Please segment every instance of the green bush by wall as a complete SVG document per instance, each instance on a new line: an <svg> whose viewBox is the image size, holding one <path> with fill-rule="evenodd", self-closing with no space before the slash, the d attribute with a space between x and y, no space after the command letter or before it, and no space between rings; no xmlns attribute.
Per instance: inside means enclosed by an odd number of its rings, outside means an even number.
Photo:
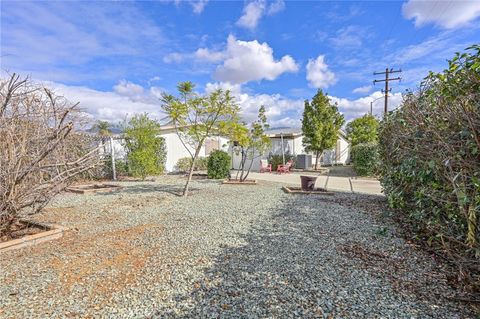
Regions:
<svg viewBox="0 0 480 319"><path fill-rule="evenodd" d="M374 143L361 143L352 147L351 154L353 161L353 167L356 173L361 176L372 176L376 174L378 165L379 157L378 148L378 144Z"/></svg>
<svg viewBox="0 0 480 319"><path fill-rule="evenodd" d="M226 152L218 150L214 150L216 151L211 152L209 156L208 155L207 170L208 178L215 179L221 179L229 177L230 174L231 158Z"/></svg>

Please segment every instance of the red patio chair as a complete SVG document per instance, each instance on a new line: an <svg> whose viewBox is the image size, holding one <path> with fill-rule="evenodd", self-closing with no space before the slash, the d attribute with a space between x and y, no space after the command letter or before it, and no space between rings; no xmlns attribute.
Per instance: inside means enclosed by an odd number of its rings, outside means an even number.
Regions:
<svg viewBox="0 0 480 319"><path fill-rule="evenodd" d="M277 173L281 173L279 174L285 173L289 173L291 168L293 164L293 160L289 160L285 165L278 165L277 169Z"/></svg>
<svg viewBox="0 0 480 319"><path fill-rule="evenodd" d="M268 161L266 160L260 160L260 173L269 172L273 171L272 170L272 164L268 164Z"/></svg>

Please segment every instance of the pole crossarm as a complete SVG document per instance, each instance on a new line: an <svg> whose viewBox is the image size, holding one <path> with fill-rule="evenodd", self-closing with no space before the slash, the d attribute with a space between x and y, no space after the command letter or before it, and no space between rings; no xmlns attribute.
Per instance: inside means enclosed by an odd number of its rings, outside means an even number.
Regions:
<svg viewBox="0 0 480 319"><path fill-rule="evenodd" d="M401 73L402 71L401 69L395 70L392 68L386 68L385 71L379 72L374 72L373 75L381 75L385 74L385 78L383 79L374 79L373 83L385 82L385 89L381 92L385 94L384 95L385 102L384 103L384 115L385 117L388 111L388 94L391 90L391 87L389 90L389 82L392 81L400 81L401 79L400 77L392 78L389 77L390 74L397 73Z"/></svg>

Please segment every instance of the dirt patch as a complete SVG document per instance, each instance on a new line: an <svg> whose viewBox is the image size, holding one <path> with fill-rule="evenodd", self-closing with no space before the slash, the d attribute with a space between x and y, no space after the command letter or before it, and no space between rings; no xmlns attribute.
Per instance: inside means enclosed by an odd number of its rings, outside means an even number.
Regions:
<svg viewBox="0 0 480 319"><path fill-rule="evenodd" d="M62 246L66 246L71 254L68 259L54 257L48 262L59 276L61 286L51 285L49 289L60 293L67 294L76 286L87 286L95 288L89 290L89 298L99 298L99 291L104 302L114 293L122 290L136 281L136 277L141 271L149 257L153 254L152 250L139 244L135 243L135 239L144 236L149 236L151 232L157 232L162 230L163 226L156 224L145 224L126 229L109 231L82 238L74 236L62 242Z"/></svg>

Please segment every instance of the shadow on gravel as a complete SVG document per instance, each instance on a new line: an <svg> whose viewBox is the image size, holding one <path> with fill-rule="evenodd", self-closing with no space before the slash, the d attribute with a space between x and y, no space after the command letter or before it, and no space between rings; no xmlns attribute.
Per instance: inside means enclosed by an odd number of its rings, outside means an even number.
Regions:
<svg viewBox="0 0 480 319"><path fill-rule="evenodd" d="M319 318L370 318L375 317L400 318L464 318L456 306L442 300L437 293L440 288L448 290L430 267L428 258L405 250L399 257L378 248L384 246L391 249L394 238L377 238L370 218L363 213L330 203L323 203L324 198L318 197L314 199L300 196L285 196L283 202L278 202L278 211L268 220L254 226L247 235L240 236L245 245L232 247L226 246L215 259L213 266L206 268L202 279L193 284L189 293L175 295L175 308L160 308L151 318L247 318L270 317ZM432 300L428 300L417 294L416 290L431 292ZM369 243L379 241L371 247ZM351 201L359 200L357 195ZM398 284L403 280L407 285ZM375 263L368 263L369 258Z"/></svg>

